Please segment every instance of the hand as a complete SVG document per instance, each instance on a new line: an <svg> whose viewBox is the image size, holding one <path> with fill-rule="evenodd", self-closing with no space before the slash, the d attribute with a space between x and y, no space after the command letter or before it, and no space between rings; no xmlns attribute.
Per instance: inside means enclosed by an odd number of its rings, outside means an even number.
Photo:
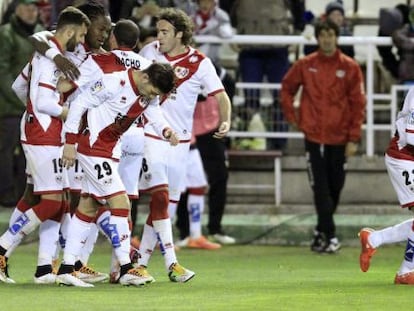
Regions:
<svg viewBox="0 0 414 311"><path fill-rule="evenodd" d="M65 93L71 91L73 88L74 87L70 81L70 80L64 77L60 77L56 86L56 89L61 93Z"/></svg>
<svg viewBox="0 0 414 311"><path fill-rule="evenodd" d="M346 144L345 151L345 156L347 157L354 156L356 153L358 149L358 144L354 142L349 142Z"/></svg>
<svg viewBox="0 0 414 311"><path fill-rule="evenodd" d="M177 133L176 133L170 128L168 128L164 130L164 137L169 141L171 146L175 146L178 145L179 141L179 137L178 137Z"/></svg>
<svg viewBox="0 0 414 311"><path fill-rule="evenodd" d="M178 145L180 140L177 134L178 133L172 132L170 137L169 140L171 146L175 146Z"/></svg>
<svg viewBox="0 0 414 311"><path fill-rule="evenodd" d="M80 76L80 72L78 68L67 58L61 54L57 54L53 59L57 67L68 79L75 80Z"/></svg>
<svg viewBox="0 0 414 311"><path fill-rule="evenodd" d="M220 139L225 137L230 129L230 122L226 122L226 121L221 123L218 129L213 135L214 138L216 138Z"/></svg>
<svg viewBox="0 0 414 311"><path fill-rule="evenodd" d="M76 148L74 144L65 144L63 149L62 162L63 167L69 168L73 166L75 164L76 156Z"/></svg>

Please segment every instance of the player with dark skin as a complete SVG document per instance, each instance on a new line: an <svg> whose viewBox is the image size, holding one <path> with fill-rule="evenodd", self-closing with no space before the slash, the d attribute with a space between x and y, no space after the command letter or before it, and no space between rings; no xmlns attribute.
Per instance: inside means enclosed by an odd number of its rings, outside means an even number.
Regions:
<svg viewBox="0 0 414 311"><path fill-rule="evenodd" d="M91 21L91 25L89 26L87 34L85 38L85 48L94 53L99 54L106 52L103 46L109 36L111 29L111 21L109 17L101 6L96 4L87 4L76 7L88 16ZM68 79L75 80L79 77L80 73L78 69L68 58L61 54L57 54L53 59L56 65ZM39 40L37 36L32 36L31 41L35 48L35 50L44 55L50 47L44 40ZM71 211L74 211L79 201L79 193L75 192L70 192L70 207ZM31 191L27 191L28 199ZM35 199L34 197L29 199Z"/></svg>

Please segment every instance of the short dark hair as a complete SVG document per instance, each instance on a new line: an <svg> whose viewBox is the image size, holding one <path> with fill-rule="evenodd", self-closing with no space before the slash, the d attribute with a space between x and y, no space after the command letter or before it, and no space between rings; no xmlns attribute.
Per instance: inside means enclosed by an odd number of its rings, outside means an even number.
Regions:
<svg viewBox="0 0 414 311"><path fill-rule="evenodd" d="M327 19L316 24L315 29L315 36L317 39L322 30L328 31L329 30L334 30L336 36L339 37L340 30L338 25L330 20L328 19Z"/></svg>
<svg viewBox="0 0 414 311"><path fill-rule="evenodd" d="M90 21L88 17L78 9L72 6L69 6L62 10L58 18L57 25L56 29L58 30L68 25L79 25L85 24L87 28L88 27L89 27L91 22Z"/></svg>
<svg viewBox="0 0 414 311"><path fill-rule="evenodd" d="M185 45L189 45L192 41L192 38L194 29L194 25L192 20L183 10L175 8L165 8L160 10L159 14L157 16L157 20L166 20L175 27L175 33L179 32L183 33L181 42Z"/></svg>
<svg viewBox="0 0 414 311"><path fill-rule="evenodd" d="M117 22L113 30L113 34L118 44L118 46L131 48L131 49L135 47L139 39L140 33L139 27L131 20L126 19L122 19Z"/></svg>
<svg viewBox="0 0 414 311"><path fill-rule="evenodd" d="M172 91L175 86L175 76L173 68L170 64L166 63L153 63L147 68L142 71L149 75L149 80L152 85L160 90L162 94L167 94Z"/></svg>
<svg viewBox="0 0 414 311"><path fill-rule="evenodd" d="M81 5L80 5L76 7L85 14L91 21L96 19L102 16L106 16L108 15L106 11L104 6L97 2L93 1L89 1Z"/></svg>

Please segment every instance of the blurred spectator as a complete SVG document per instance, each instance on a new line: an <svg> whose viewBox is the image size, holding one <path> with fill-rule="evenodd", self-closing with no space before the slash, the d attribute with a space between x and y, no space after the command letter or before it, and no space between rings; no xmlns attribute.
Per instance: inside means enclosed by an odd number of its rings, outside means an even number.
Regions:
<svg viewBox="0 0 414 311"><path fill-rule="evenodd" d="M43 28L38 22L38 9L36 5L36 0L19 0L9 23L0 26L0 74L2 81L0 85L0 197L0 205L9 206L15 206L17 199L21 197L25 184L25 159L20 144L20 120L25 108L25 104L20 101L11 88L11 86L15 79L29 60L33 52L33 47L27 38L35 32L43 30Z"/></svg>
<svg viewBox="0 0 414 311"><path fill-rule="evenodd" d="M52 6L49 0L38 0L37 3L39 11L39 20L45 28L50 30L51 29L53 25L51 24L53 23L52 18Z"/></svg>
<svg viewBox="0 0 414 311"><path fill-rule="evenodd" d="M229 38L233 36L233 30L230 22L230 18L228 14L217 6L217 0L198 0L198 9L193 17L195 26L195 30L194 31L196 35L209 35L218 36L222 38ZM220 44L201 44L198 48L214 62L219 63L219 52Z"/></svg>
<svg viewBox="0 0 414 311"><path fill-rule="evenodd" d="M10 14L12 13L7 13L11 11L11 4L15 1L11 0L3 0L0 4L0 20L1 24L4 24L8 22L8 19Z"/></svg>
<svg viewBox="0 0 414 311"><path fill-rule="evenodd" d="M408 16L408 23L404 24L402 27L396 30L392 34L392 39L394 44L397 48L399 57L398 74L398 79L400 83L409 84L414 84L414 44L413 40L414 36L414 7L411 7Z"/></svg>
<svg viewBox="0 0 414 311"><path fill-rule="evenodd" d="M139 41L137 47L138 52L141 48L149 43L154 41L157 40L157 29L154 27L150 27L148 28L141 28L140 32Z"/></svg>
<svg viewBox="0 0 414 311"><path fill-rule="evenodd" d="M196 4L191 0L125 0L117 5L113 6L111 4L111 11L115 14L115 18L130 18L136 22L140 28L146 28L155 26L155 17L158 12L159 8L164 7L174 7L182 9L187 15L192 16L195 12Z"/></svg>
<svg viewBox="0 0 414 311"><path fill-rule="evenodd" d="M261 0L259 6L256 1L248 0L237 0L234 4L232 10L232 22L236 25L238 34L243 35L287 35L292 34L291 29L293 28L294 32L301 32L304 28L304 0L298 0L287 1L283 0ZM240 46L239 59L239 63L240 77L243 82L251 82L262 83L265 77L269 83L280 83L283 77L290 65L288 56L289 52L287 46L274 44L275 45L246 45ZM246 112L242 119L246 120L250 120L255 114L259 113L260 105L260 90L256 89L248 89L244 91ZM269 129L280 132L288 129L287 124L283 121L283 117L278 100L278 93L275 89L272 93L273 105L275 112L273 118L271 117L270 123L273 124ZM272 148L279 149L284 147L287 139L268 140L272 144L267 148ZM293 21L293 25L291 25L289 11L290 11Z"/></svg>
<svg viewBox="0 0 414 311"><path fill-rule="evenodd" d="M51 16L51 20L50 22L52 27L54 26L57 21L59 15L62 10L68 6L72 5L73 6L77 7L88 2L89 3L97 3L101 5L103 5L107 12L109 12L109 4L110 0L50 0L50 1L52 8Z"/></svg>
<svg viewBox="0 0 414 311"><path fill-rule="evenodd" d="M393 8L384 8L380 9L379 22L379 29L378 36L391 36L393 32L404 25L409 23L408 16L409 11L409 7L405 4L400 4ZM394 79L398 79L399 75L398 73L399 69L399 58L397 54L393 52L393 46L377 46L377 49L382 59L382 63L385 68L390 72Z"/></svg>
<svg viewBox="0 0 414 311"><path fill-rule="evenodd" d="M235 1L236 0L218 0L219 7L229 14L230 15L232 7Z"/></svg>
<svg viewBox="0 0 414 311"><path fill-rule="evenodd" d="M345 12L341 1L334 1L328 3L325 9L325 12L321 19L328 19L338 25L340 30L340 36L351 36L353 35L352 31L349 26L345 17ZM344 45L342 46L338 46L341 51L345 54L352 58L355 56L354 47L351 45ZM304 49L304 54L310 54L318 49L318 45L306 45Z"/></svg>

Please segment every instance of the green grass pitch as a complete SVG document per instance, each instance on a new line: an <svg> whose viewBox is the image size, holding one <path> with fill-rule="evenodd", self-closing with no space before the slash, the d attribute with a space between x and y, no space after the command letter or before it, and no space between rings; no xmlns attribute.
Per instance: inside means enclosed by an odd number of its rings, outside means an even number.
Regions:
<svg viewBox="0 0 414 311"><path fill-rule="evenodd" d="M149 271L156 279L155 283L142 287L126 287L104 283L98 284L93 288L60 287L56 285L34 285L32 279L36 264L37 254L37 243L20 246L13 255L10 261L10 274L18 283L13 285L0 283L0 311L27 310L54 310L58 311L73 310L79 311L86 310L235 310L371 310L406 310L411 309L413 286L393 285L393 278L400 264L404 249L403 245L381 248L374 257L370 271L366 273L360 272L358 263L359 247L344 247L338 255L319 255L311 253L308 247L257 246L252 245L227 247L214 251L192 250L187 249L181 250L177 253L180 263L196 272L196 277L189 282L183 284L173 283L168 280L160 253L156 252L149 266ZM110 259L110 248L106 241L100 241L97 246L90 260L91 267L107 273Z"/></svg>

